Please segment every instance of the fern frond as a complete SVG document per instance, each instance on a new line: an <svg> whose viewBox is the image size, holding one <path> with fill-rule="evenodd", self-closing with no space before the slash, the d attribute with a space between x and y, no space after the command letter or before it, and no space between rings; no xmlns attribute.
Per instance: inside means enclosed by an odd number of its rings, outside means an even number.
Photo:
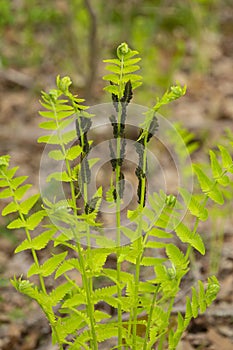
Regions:
<svg viewBox="0 0 233 350"><path fill-rule="evenodd" d="M169 258L174 265L177 269L186 270L188 266L189 262L182 252L181 253L180 249L173 244L172 245L171 243L166 245L166 253Z"/></svg>
<svg viewBox="0 0 233 350"><path fill-rule="evenodd" d="M27 229L31 231L35 229L40 223L46 215L47 215L45 210L40 210L28 217L26 221L26 225Z"/></svg>
<svg viewBox="0 0 233 350"><path fill-rule="evenodd" d="M186 92L186 86L182 87L178 84L178 85L173 86L167 91L165 93L161 98L157 98L157 102L156 103L151 109L146 112L145 113L145 119L143 123L139 126L144 130L141 136L139 137L141 138L146 135L145 133L149 131L151 123L153 123L155 116L156 112L164 105L166 105L171 102L179 98L185 94Z"/></svg>
<svg viewBox="0 0 233 350"><path fill-rule="evenodd" d="M62 275L63 275L67 272L73 269L80 271L80 264L77 258L71 258L66 260L58 267L56 271L55 278L56 279Z"/></svg>
<svg viewBox="0 0 233 350"><path fill-rule="evenodd" d="M210 180L210 179L203 171L198 165L194 164L193 166L194 170L197 175L201 188L204 193L207 193L211 191L212 190L214 186L214 182Z"/></svg>
<svg viewBox="0 0 233 350"><path fill-rule="evenodd" d="M45 135L38 138L38 143L44 143L54 145L66 145L74 141L76 137L76 133L75 130L71 130L63 133L60 135L53 134L51 135Z"/></svg>
<svg viewBox="0 0 233 350"><path fill-rule="evenodd" d="M93 299L97 304L100 300L101 301L105 300L106 297L110 297L117 293L117 287L115 284L114 286L110 286L96 289L93 291Z"/></svg>
<svg viewBox="0 0 233 350"><path fill-rule="evenodd" d="M51 324L51 325L56 322L55 316L53 312L52 308L50 304L49 296L42 291L39 291L37 287L32 283L27 280L23 280L22 277L16 279L16 276L11 282L12 284L15 288L17 290L21 293L28 296L33 299L37 301L37 302L45 313L47 317Z"/></svg>
<svg viewBox="0 0 233 350"><path fill-rule="evenodd" d="M132 74L141 68L134 63L140 62L140 58L132 58L139 53L130 49L126 43L122 43L117 50L117 54L118 58L114 59L108 59L103 61L110 64L106 66L106 70L110 71L111 73L104 76L103 79L108 81L112 84L103 89L117 96L119 100L122 98L125 100L123 97L125 89L129 81L132 88L132 90L141 85L141 81L142 77L136 74Z"/></svg>
<svg viewBox="0 0 233 350"><path fill-rule="evenodd" d="M199 281L198 282L199 287L198 290L192 287L192 295L191 299L187 295L186 300L186 310L184 319L180 313L178 315L178 324L176 329L174 332L173 330L169 332L169 350L175 350L180 340L182 335L188 326L192 318L196 318L200 312L201 313L205 312L206 308L211 304L216 297L220 288L219 284L215 276L211 276L213 277L208 278L207 289L204 288L203 282Z"/></svg>
<svg viewBox="0 0 233 350"><path fill-rule="evenodd" d="M26 224L25 220L22 220L21 218L17 218L19 219L16 219L10 222L11 223L6 226L8 227L6 228L11 229L26 228Z"/></svg>
<svg viewBox="0 0 233 350"><path fill-rule="evenodd" d="M28 185L24 185L17 188L14 193L14 196L17 201L20 201L24 196L27 192L32 186L31 184L26 184Z"/></svg>
<svg viewBox="0 0 233 350"><path fill-rule="evenodd" d="M111 315L110 315L105 312L99 310L95 310L94 315L95 321L98 322L102 321L102 320L111 318Z"/></svg>
<svg viewBox="0 0 233 350"><path fill-rule="evenodd" d="M211 305L211 303L215 300L220 289L220 285L216 277L214 276L212 276L208 278L208 282L206 292L206 300L207 306Z"/></svg>
<svg viewBox="0 0 233 350"><path fill-rule="evenodd" d="M168 238L172 238L174 236L170 233L165 231L155 227L153 228L148 232L150 236L151 236L159 238L164 238L164 239Z"/></svg>
<svg viewBox="0 0 233 350"><path fill-rule="evenodd" d="M6 216L7 215L18 211L19 210L19 206L18 204L14 202L11 202L7 205L6 205L2 211L2 216ZM11 197L11 194L9 190L8 192Z"/></svg>
<svg viewBox="0 0 233 350"><path fill-rule="evenodd" d="M196 199L194 195L190 194L186 189L180 189L180 192L184 200L185 204L192 215L198 218L203 221L207 220L208 216L208 210Z"/></svg>
<svg viewBox="0 0 233 350"><path fill-rule="evenodd" d="M210 159L211 168L213 176L214 179L218 179L221 178L222 174L222 168L219 162L218 162L216 154L211 150L209 151Z"/></svg>
<svg viewBox="0 0 233 350"><path fill-rule="evenodd" d="M185 225L181 222L175 227L175 231L180 240L184 243L189 243L189 244L203 255L205 254L205 247L203 241L201 237L198 233L194 233Z"/></svg>
<svg viewBox="0 0 233 350"><path fill-rule="evenodd" d="M227 148L221 145L218 145L218 147L221 153L222 160L222 164L223 168L224 168L228 171L232 173L233 173L233 161L231 155L227 149Z"/></svg>
<svg viewBox="0 0 233 350"><path fill-rule="evenodd" d="M105 268L104 269L102 275L105 277L107 277L116 284L118 284L117 277L117 271L113 269ZM133 275L131 273L123 271L121 271L120 274L120 281L125 285L127 282L132 281L133 281ZM119 287L121 287L120 284Z"/></svg>
<svg viewBox="0 0 233 350"><path fill-rule="evenodd" d="M139 234L138 230L132 230L127 227L123 227L122 225L121 230L122 232L130 241L131 242L135 241L138 237L139 239L140 232Z"/></svg>
<svg viewBox="0 0 233 350"><path fill-rule="evenodd" d="M27 280L24 280L23 281L22 276L17 279L15 276L14 279L11 279L11 282L15 289L24 294L34 299L36 299L38 296L38 288L31 282Z"/></svg>
<svg viewBox="0 0 233 350"><path fill-rule="evenodd" d="M52 306L56 306L59 302L63 300L67 293L68 293L72 290L73 286L73 284L69 282L65 282L57 287L51 291L49 295L50 301Z"/></svg>
<svg viewBox="0 0 233 350"><path fill-rule="evenodd" d="M21 212L25 215L27 215L29 212L34 206L38 201L40 197L40 194L36 194L32 196L24 201L20 203L20 208Z"/></svg>
<svg viewBox="0 0 233 350"><path fill-rule="evenodd" d="M58 332L61 341L62 343L66 343L66 338L74 333L75 331L80 329L84 324L82 317L81 317L75 313L69 313L69 315L67 317L59 318L56 323L55 328L57 334Z"/></svg>
<svg viewBox="0 0 233 350"><path fill-rule="evenodd" d="M81 305L86 305L87 303L85 292L80 290L80 292L78 292L71 297L66 300L62 305L62 308L72 308L77 307Z"/></svg>
<svg viewBox="0 0 233 350"><path fill-rule="evenodd" d="M196 174L198 178L199 183L202 190L205 194L215 202L221 205L225 202L224 201L222 193L218 188L217 186L217 182L214 181L209 178L198 165L194 164L193 167Z"/></svg>
<svg viewBox="0 0 233 350"><path fill-rule="evenodd" d="M79 349L83 347L86 350L92 350L89 346L85 345L91 340L91 335L89 330L86 330L82 332L81 335L76 336L75 340L72 345L69 346L69 350L75 350Z"/></svg>
<svg viewBox="0 0 233 350"><path fill-rule="evenodd" d="M145 256L147 257L143 257L141 263L142 266L152 266L159 265L167 260L166 258L161 258L149 257Z"/></svg>
<svg viewBox="0 0 233 350"><path fill-rule="evenodd" d="M29 277L36 274L41 275L44 277L46 277L50 275L55 272L55 271L65 258L68 252L64 252L53 256L47 260L46 260L44 264L38 267L35 263L31 265L31 266L28 271L28 277Z"/></svg>
<svg viewBox="0 0 233 350"><path fill-rule="evenodd" d="M50 241L52 237L53 237L57 230L55 229L50 229L52 230L48 230L37 236L31 240L26 239L15 249L15 253L20 253L18 252L24 251L29 249L40 250L46 247L46 246Z"/></svg>
<svg viewBox="0 0 233 350"><path fill-rule="evenodd" d="M97 338L98 342L102 342L113 337L116 337L118 333L118 324L110 323L108 324L99 324L96 326Z"/></svg>

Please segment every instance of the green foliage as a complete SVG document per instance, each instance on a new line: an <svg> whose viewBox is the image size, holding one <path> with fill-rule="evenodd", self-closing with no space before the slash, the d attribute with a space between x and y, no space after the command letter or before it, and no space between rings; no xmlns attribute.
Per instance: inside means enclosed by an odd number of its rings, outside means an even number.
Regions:
<svg viewBox="0 0 233 350"><path fill-rule="evenodd" d="M174 350L176 349L180 339L190 322L191 318L197 318L199 313L205 313L206 309L213 301L216 297L219 291L220 287L218 282L215 276L213 276L208 278L207 288L205 289L202 281L198 281L199 291L192 286L192 297L186 297L186 311L184 317L179 313L178 316L178 320L177 327L175 331L172 330L169 334L169 345L168 350Z"/></svg>
<svg viewBox="0 0 233 350"><path fill-rule="evenodd" d="M117 142L116 153L111 162L112 168L112 179L106 196L111 206L116 208L116 240L101 236L101 223L98 216L104 192L100 186L90 199L88 191L93 163L99 160L87 160L92 142L88 137L93 115L89 114L83 100L70 92L71 81L69 77L57 78L57 87L47 92L42 92L42 99L41 103L44 108L40 113L46 120L39 125L49 133L39 138L38 142L42 142L55 147L49 154L50 158L65 165L61 171L48 174L47 181L66 183L70 190L68 200L50 200L44 197L42 207L32 213L40 197L39 194L30 195L30 185L25 183L28 177L16 176L17 168L9 168L9 156L0 156L0 198L8 201L2 212L2 216L11 215L10 229L24 229L27 238L15 249L16 254L26 250L31 250L33 260L26 277L14 277L11 282L18 291L37 301L44 312L51 326L53 343L58 344L61 350L65 345L70 349L97 349L102 342L113 337L117 337L117 344L114 348L124 348L148 350L159 344L160 348L168 344L169 350L175 350L191 319L203 313L216 297L219 289L219 284L215 276L209 277L206 288L202 281L198 281L198 288L192 286L192 295L186 299L186 310L184 316L179 313L175 315L176 325L171 325L171 314L182 279L190 270L190 253L193 248L200 254L205 254L205 246L201 234L197 233L198 223L207 219L209 214L208 201L222 205L225 197L225 192L231 182L230 174L233 173L233 164L230 152L225 146L219 145L219 152L210 151L210 162L211 174L206 174L200 165L192 165L200 185L198 194L192 194L184 188L180 189L181 198L172 194L166 194L162 190L149 196L146 204L147 146L158 126L156 113L161 106L184 95L185 89L178 84L165 93L149 111L141 127L135 147L138 154L138 167L136 171L138 182L138 205L136 209L128 212L128 217L132 222L134 229L123 226L120 210L124 189L124 149L127 108L131 100L134 90L141 82L139 76L133 73L139 68L136 64L141 59L133 57L137 54L124 43L117 48L117 58L105 61L111 64L106 68L113 73L104 77L112 83L105 89L110 93L115 113L110 119L113 129L113 135ZM98 308L102 301L117 310L117 319ZM44 261L39 261L38 252L46 248L49 243L54 246ZM106 262L111 253L116 257L116 269L107 267ZM57 282L49 293L45 282L49 276ZM148 268L152 272L148 278L141 279L141 271ZM183 217L183 210L188 211L192 224ZM29 278L35 275L40 279L38 284L32 283ZM128 240L128 245L122 246L121 237L122 233ZM83 207L79 207L80 190L83 194ZM123 271L122 262L127 262L128 270ZM74 165L76 158L83 161ZM65 129L73 124L71 132ZM109 153L114 152L110 142ZM37 234L33 239L31 235L34 230ZM85 237L86 247L81 244ZM106 281L106 285L100 285L102 280ZM96 248L91 247L94 241ZM163 252L160 258L158 252Z"/></svg>
<svg viewBox="0 0 233 350"><path fill-rule="evenodd" d="M107 70L111 72L111 74L104 75L103 79L108 81L112 84L103 89L113 94L119 100L123 98L124 93L127 82L130 81L133 89L138 87L143 83L141 82L142 76L135 74L131 74L140 69L139 65L135 65L142 59L140 58L132 58L139 53L138 52L130 49L126 43L122 43L118 48L117 53L118 58L104 60L105 63L111 63L105 67Z"/></svg>
<svg viewBox="0 0 233 350"><path fill-rule="evenodd" d="M209 154L210 158L210 163L209 167L211 170L212 174L206 174L200 165L194 165L193 167L198 179L201 188L206 197L212 200L216 203L221 205L224 204L224 197L225 193L224 188L230 184L230 179L229 174L233 173L232 160L231 156L229 152L225 146L219 145L220 155L220 162L218 159L218 155L214 151L210 150Z"/></svg>
<svg viewBox="0 0 233 350"><path fill-rule="evenodd" d="M0 3L1 12L0 23L0 28L10 24L12 24L13 20L13 15L12 10L10 2L4 1L6 0L1 0Z"/></svg>

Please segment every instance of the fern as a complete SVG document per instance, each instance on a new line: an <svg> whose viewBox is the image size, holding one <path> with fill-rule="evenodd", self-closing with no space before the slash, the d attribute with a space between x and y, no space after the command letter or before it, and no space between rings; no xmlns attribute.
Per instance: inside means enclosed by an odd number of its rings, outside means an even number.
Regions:
<svg viewBox="0 0 233 350"><path fill-rule="evenodd" d="M186 297L186 314L177 313L175 325L171 322L173 307L183 279L190 268L190 256L192 248L204 256L205 252L204 242L198 227L199 221L205 221L211 214L209 203L221 205L230 197L227 193L232 184L233 163L230 150L225 146L218 144L218 150L209 152L209 163L205 165L194 164L193 169L198 180L197 193L193 194L181 187L178 194L161 191L151 194L147 193L148 168L147 163L149 143L160 126L158 112L161 107L185 95L186 88L179 85L172 86L146 113L139 129L135 145L137 167L135 173L137 180L137 208L127 212L128 226L124 225L121 216L121 206L124 202L125 184L126 130L128 113L135 89L141 85L141 76L135 73L140 69L138 52L130 49L124 42L117 49L116 58L105 60L109 74L103 77L110 84L103 89L111 94L112 112L109 116L113 139L108 143L112 175L106 194L100 185L94 194L89 192L93 167L99 159L90 157L93 141L89 139L93 118L84 100L71 92L71 81L69 77L57 77L56 88L42 94L41 104L44 110L39 113L45 119L39 126L47 132L37 140L49 147L48 156L54 164L60 164L59 172L55 168L46 178L48 184L59 183L69 189L68 198L50 197L49 191L44 190L41 205L39 194L30 195L30 186L26 176L17 176L17 169L9 166L10 156L0 156L0 198L6 203L1 215L10 215L9 229L24 230L27 238L16 248L15 253L30 250L33 260L26 277L14 277L11 282L17 290L38 303L51 325L53 342L60 348L97 350L101 343L111 338L117 338L116 345L111 349L139 349L148 350L156 346L161 350L167 343L169 350L176 349L183 334L192 319L205 311L215 299L219 290L219 284L215 276L208 278L207 286L201 281L191 288L191 295ZM102 235L104 229L100 213L104 197L111 207L115 209L116 239ZM182 138L190 153L197 148L194 136L180 126L176 126L178 138ZM116 317L98 308L103 302L117 311ZM38 253L49 245L53 246L50 253L46 250L46 260L40 261ZM56 286L48 290L46 285L47 277L56 281ZM177 146L177 152L184 162L188 153ZM108 259L111 255L115 260L116 267L108 268ZM39 284L31 283L31 276L38 276ZM123 246L122 236L127 239L127 245Z"/></svg>
<svg viewBox="0 0 233 350"><path fill-rule="evenodd" d="M205 249L203 241L201 237L198 233L194 232L193 232L185 225L181 222L182 223L179 223L175 230L177 235L180 239L181 241L185 243L189 243L191 246L197 250L203 255L205 254Z"/></svg>
<svg viewBox="0 0 233 350"><path fill-rule="evenodd" d="M224 187L229 185L230 181L229 177L229 173L233 173L232 166L232 159L230 154L227 149L223 146L219 145L219 147L221 158L221 163L218 159L218 155L213 151L211 149L209 153L210 159L210 167L212 172L212 176L205 174L200 165L194 165L194 170L198 178L198 180L202 190L206 195L210 199L216 203L221 205L224 204Z"/></svg>
<svg viewBox="0 0 233 350"><path fill-rule="evenodd" d="M182 252L179 249L179 248L172 244L167 244L166 247L166 253L170 260L174 266L176 268L180 270L185 270L187 273L187 267L189 263Z"/></svg>
<svg viewBox="0 0 233 350"><path fill-rule="evenodd" d="M128 87L129 81L133 89L138 87L142 84L141 79L143 78L139 75L131 74L140 69L139 65L135 65L142 59L140 58L132 58L139 53L138 52L130 49L126 43L122 43L117 50L117 58L104 60L105 63L111 63L105 67L112 73L104 76L103 79L109 81L111 84L103 89L113 94L113 98L117 103L121 98L123 102L127 102L130 98L131 93Z"/></svg>
<svg viewBox="0 0 233 350"><path fill-rule="evenodd" d="M31 240L26 239L15 249L15 253L20 253L18 252L24 251L29 249L40 250L46 247L48 243L49 243L56 232L56 229L50 229L52 230L48 230L37 236Z"/></svg>
<svg viewBox="0 0 233 350"><path fill-rule="evenodd" d="M162 98L157 98L157 101L155 105L147 112L144 114L146 115L145 120L141 125L143 131L140 136L139 140L145 136L150 130L153 124L155 117L155 115L163 105L166 105L171 102L179 98L185 94L186 92L186 87L181 87L178 83L178 85L173 86L169 89L171 90L166 91Z"/></svg>
<svg viewBox="0 0 233 350"><path fill-rule="evenodd" d="M203 221L207 220L208 216L208 211L198 200L195 196L196 195L192 195L185 189L180 189L180 192L184 200L185 204L192 215L197 218Z"/></svg>
<svg viewBox="0 0 233 350"><path fill-rule="evenodd" d="M35 263L32 265L28 271L28 277L30 277L33 275L38 274L36 275L41 275L44 277L46 277L54 273L57 268L65 258L67 254L67 252L66 252L59 254L55 255L49 259L42 265L38 267Z"/></svg>
<svg viewBox="0 0 233 350"><path fill-rule="evenodd" d="M186 308L185 317L178 313L178 323L177 328L175 332L170 332L169 337L169 350L175 350L177 346L182 335L186 329L192 317L196 318L198 315L199 308L201 313L204 313L206 309L216 297L218 292L220 288L219 284L215 276L213 276L208 278L208 283L205 291L202 281L198 281L199 291L192 286L192 298L186 297Z"/></svg>

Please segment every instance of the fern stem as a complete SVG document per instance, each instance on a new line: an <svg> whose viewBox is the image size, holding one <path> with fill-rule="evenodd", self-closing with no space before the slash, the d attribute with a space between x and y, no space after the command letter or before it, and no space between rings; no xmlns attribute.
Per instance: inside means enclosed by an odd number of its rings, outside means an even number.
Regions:
<svg viewBox="0 0 233 350"><path fill-rule="evenodd" d="M95 330L94 309L94 305L92 301L92 283L88 280L85 269L84 258L82 252L81 246L79 240L75 231L73 231L74 235L76 238L76 242L79 255L80 266L82 271L82 279L86 293L87 303L87 311L90 321L90 325L92 338L91 343L93 347L93 350L97 350L98 348L97 339ZM66 150L61 135L59 128L59 124L57 116L57 112L54 103L52 103L54 113L57 126L58 137L59 137L61 149L64 155L66 154ZM72 201L72 205L74 212L74 214L77 218L77 209L76 202L75 189L73 181L71 180L69 184L70 184L71 195ZM69 162L66 158L65 162L67 171L69 178L72 179L72 174L71 167ZM85 192L85 198L87 195L87 188ZM76 113L78 112L73 104ZM88 229L89 229L88 223L87 225ZM90 244L89 247L90 250Z"/></svg>
<svg viewBox="0 0 233 350"><path fill-rule="evenodd" d="M88 293L87 297L89 312L89 316L91 325L94 350L98 349L97 339L96 335L95 328L96 323L94 317L94 312L93 293L93 282L92 277L88 278L86 275L85 270L83 270L85 274L85 285L86 283L85 291L87 287L88 289ZM90 235L90 228L88 223L86 223L87 246L88 261L89 260L90 261L91 246ZM88 188L86 183L84 183L84 204L86 204L88 200Z"/></svg>
<svg viewBox="0 0 233 350"><path fill-rule="evenodd" d="M94 317L94 313L93 292L93 282L92 277L88 278L86 275L85 267L84 265L84 261L82 261L83 268L82 266L84 276L84 280L83 280L85 287L84 287L87 292L87 302L88 312L90 320L92 336L92 340L94 348L93 347L94 350L98 348L97 339L96 335L95 328L96 323ZM87 246L87 250L88 260L90 260L91 247L90 232L90 227L88 223L86 221L86 226ZM83 185L83 191L84 209L88 202L88 185L84 178ZM81 131L80 140L80 144L83 149L84 149L84 142L85 142L83 133ZM79 118L77 116L77 122L79 126L80 131L81 130L81 126ZM80 249L80 256L82 260L84 258ZM82 153L81 159L86 156L84 152ZM78 114L78 110L74 107Z"/></svg>
<svg viewBox="0 0 233 350"><path fill-rule="evenodd" d="M121 204L120 189L121 167L118 162L121 157L121 138L120 134L121 128L121 123L122 107L120 103L118 103L118 108L117 129L117 133L116 156L116 167L115 172L116 194L116 216L117 242L117 279L118 283L117 286L118 308L118 349L121 350L122 348L122 309L120 301L122 294L120 286L121 282L121 262L119 262L119 258L121 251L120 247L121 245ZM121 64L119 84L119 96L119 101L123 95L123 77L124 59L122 55L121 60Z"/></svg>
<svg viewBox="0 0 233 350"><path fill-rule="evenodd" d="M38 268L40 267L39 262L36 252L34 248L31 248L32 255L35 263ZM40 273L39 277L41 288L44 293L47 294L47 293L43 277ZM28 229L25 228L25 232L28 240L31 241L31 237L29 232ZM24 220L22 215L20 213L20 217L22 221Z"/></svg>
<svg viewBox="0 0 233 350"><path fill-rule="evenodd" d="M96 335L95 328L94 309L94 305L92 299L92 289L91 291L92 283L90 286L89 280L86 273L85 266L84 258L82 253L82 249L80 245L81 244L77 242L77 246L79 253L79 258L80 266L82 273L82 280L86 294L87 302L87 312L90 322L91 343L93 350L98 350L97 336Z"/></svg>
<svg viewBox="0 0 233 350"><path fill-rule="evenodd" d="M117 278L118 282L117 286L118 306L118 348L122 350L122 310L120 301L121 295L121 290L120 286L121 278L121 262L119 262L120 251L121 241L121 208L120 187L120 172L121 170L119 165L117 161L116 172L115 170L116 180L115 178L116 184L116 217L117 239L117 248L118 246L117 253ZM117 146L116 155L117 159L120 159L121 139L118 135L117 140ZM119 135L120 127L120 122L118 119L118 133ZM120 119L120 112L118 112L118 116Z"/></svg>
<svg viewBox="0 0 233 350"><path fill-rule="evenodd" d="M95 329L94 308L94 304L92 300L92 283L90 283L90 279L88 279L85 268L85 263L84 258L79 240L76 233L76 231L73 227L73 233L76 238L77 238L77 242L76 242L79 259L81 274L83 284L85 292L86 292L87 306L87 314L90 321L91 344L93 350L98 350L98 346L96 333ZM71 281L70 280L67 275L65 276L67 280Z"/></svg>
<svg viewBox="0 0 233 350"><path fill-rule="evenodd" d="M87 313L90 320L91 333L92 337L91 343L93 347L93 350L97 350L98 348L97 339L95 330L94 309L94 304L92 300L92 290L93 292L92 280L87 278L85 267L84 259L81 247L79 240L75 231L74 230L74 235L76 238L76 243L79 255L80 267L81 267L82 275L82 280L84 287L85 292L86 290L87 306ZM77 215L76 200L73 182L70 182L72 199L73 203L73 207L75 208L75 212ZM68 167L67 169L69 176L71 172L70 166L68 161ZM87 223L86 227L89 231L89 226ZM89 250L90 249L90 245L88 245Z"/></svg>
<svg viewBox="0 0 233 350"><path fill-rule="evenodd" d="M151 325L152 317L155 304L157 295L160 286L159 283L156 287L151 304L149 313L146 328L146 333L144 339L143 350L146 350L147 348L147 344L149 336L149 333Z"/></svg>
<svg viewBox="0 0 233 350"><path fill-rule="evenodd" d="M142 211L145 203L146 187L146 176L143 176L141 180L140 197L139 202L140 214L140 218L137 229L138 231L137 247L138 255L136 259L135 274L135 285L134 289L135 301L135 305L133 309L133 343L132 350L136 350L137 346L136 342L137 334L137 319L138 299L139 301L138 294L140 276L141 262L143 255L143 250L142 227L142 221L143 223ZM146 174L147 166L147 137L145 137L144 142L143 155L143 159L142 166L143 164L142 174Z"/></svg>
<svg viewBox="0 0 233 350"><path fill-rule="evenodd" d="M40 266L36 251L35 250L34 248L31 248L32 255L36 266L39 268ZM41 288L44 293L47 294L47 293L43 277L40 273L39 277ZM25 227L25 230L24 228L28 241L32 241L29 230ZM19 215L22 222L26 223L25 217L24 216L19 209ZM15 204L19 205L15 198L14 199Z"/></svg>

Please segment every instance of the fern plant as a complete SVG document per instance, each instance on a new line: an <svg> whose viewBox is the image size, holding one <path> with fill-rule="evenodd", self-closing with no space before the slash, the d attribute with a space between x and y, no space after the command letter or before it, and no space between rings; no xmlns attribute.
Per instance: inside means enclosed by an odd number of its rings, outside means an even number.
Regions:
<svg viewBox="0 0 233 350"><path fill-rule="evenodd" d="M113 349L149 350L153 348L175 350L191 319L204 312L216 297L220 287L216 276L210 276L206 282L198 281L186 299L186 314L174 313L173 308L182 280L189 270L190 254L193 249L204 256L205 248L202 237L197 231L199 222L208 219L208 200L223 205L227 189L231 182L228 175L233 172L232 158L226 147L219 145L221 162L214 151L210 151L210 163L213 178L208 177L199 165L192 166L200 183L199 194L192 194L184 188L180 189L181 197L160 191L147 195L148 159L148 146L159 125L157 113L160 107L184 95L186 88L179 85L171 87L144 116L144 120L139 129L135 149L138 156L136 171L137 185L137 208L126 213L133 226L124 226L122 219L122 206L125 188L124 165L125 160L127 112L134 90L141 85L141 76L134 73L139 69L138 52L130 49L124 42L117 48L117 58L106 60L110 73L103 78L110 83L104 88L111 96L114 112L109 117L113 132L113 140L109 140L109 153L111 157L112 177L105 199L115 209L116 239L102 236L103 225L100 214L103 191L100 186L93 196L89 192L93 166L96 160L89 159L93 142L89 138L93 117L82 99L70 91L71 81L69 77L57 78L57 88L42 93L42 105L45 109L40 113L46 120L39 125L49 133L40 137L38 141L52 146L48 156L56 162L61 162L60 171L54 171L47 176L47 183L59 183L69 188L68 198L59 199L59 193L51 198L43 193L41 210L33 209L40 198L40 194L30 196L30 184L24 184L28 177L16 176L17 168L10 168L8 155L0 157L0 198L10 200L2 212L2 216L17 214L7 227L11 229L24 229L27 238L16 248L16 254L30 249L33 261L26 276L14 277L11 282L18 291L37 301L47 318L52 330L52 341L62 349L101 349L101 343L115 338ZM54 246L53 253L44 261L40 260L40 253L51 241ZM116 255L116 269L107 267L106 262L111 253ZM117 312L117 318L99 307L104 302ZM54 277L54 285L52 289L47 286L46 279L50 276ZM192 219L183 218L181 212L187 208ZM123 246L121 236L127 237L129 243ZM149 270L148 278L142 278L142 271ZM75 274L81 276L81 283L75 278ZM98 288L103 279L107 283ZM34 235L38 227L41 232Z"/></svg>

